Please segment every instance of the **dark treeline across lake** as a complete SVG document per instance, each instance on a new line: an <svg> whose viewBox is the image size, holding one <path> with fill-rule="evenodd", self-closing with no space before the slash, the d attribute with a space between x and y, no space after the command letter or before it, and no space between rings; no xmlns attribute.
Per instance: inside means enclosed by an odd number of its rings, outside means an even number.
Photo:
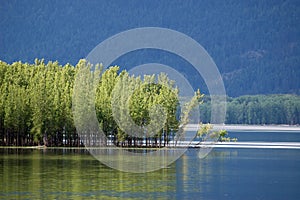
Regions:
<svg viewBox="0 0 300 200"><path fill-rule="evenodd" d="M74 125L72 107L74 80L80 68L87 67L87 63L83 59L75 66L68 64L63 66L56 62L45 63L41 60L35 60L34 64L18 62L11 64L0 62L0 146L25 146L32 145L63 146L81 146L86 137L80 139ZM149 110L156 103L160 104L166 109L167 121L162 130L153 137L146 140L146 145L161 147L167 145L172 133L178 129L178 91L166 76L160 75L161 83L169 86L170 90L155 83L153 76L148 76L143 83L142 79L130 77L125 71L120 72L117 66L108 69L102 75L96 91L95 107L99 124L106 135L110 137L117 146L138 146L143 143L144 138L130 137L119 128L112 115L111 100L112 90L120 77L127 77L128 84L139 85L139 89L132 94L130 105L130 116L136 124L142 127L150 123ZM300 124L300 97L295 95L278 95L264 96L245 96L234 98L228 98L226 123L247 124ZM204 96L204 103L200 105L200 116L203 123L210 122L210 109L209 96Z"/></svg>
<svg viewBox="0 0 300 200"><path fill-rule="evenodd" d="M233 98L229 97L227 99L227 105L226 124L286 124L293 125L300 124L300 96L296 95L291 95L283 94L281 95L247 95ZM210 100L209 96L205 96L203 102L200 106L201 120L204 124L210 122L210 115L211 109Z"/></svg>

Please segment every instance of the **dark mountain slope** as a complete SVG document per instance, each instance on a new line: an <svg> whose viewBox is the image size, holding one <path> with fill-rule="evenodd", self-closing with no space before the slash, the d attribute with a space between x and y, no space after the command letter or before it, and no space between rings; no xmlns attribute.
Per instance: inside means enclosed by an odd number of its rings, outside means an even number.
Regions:
<svg viewBox="0 0 300 200"><path fill-rule="evenodd" d="M246 94L291 93L300 94L300 36L300 1L211 1L207 0L203 1L194 0L190 1L146 1L142 0L124 1L120 0L116 1L30 1L26 1L2 1L0 5L0 59L9 63L20 60L32 63L35 58L45 58L45 60L57 60L63 64L69 62L75 65L80 58L84 58L97 44L116 33L133 28L151 26L170 28L186 34L198 41L207 50L214 60L223 76L228 95L235 96ZM119 60L119 65L129 67L148 62L158 62L167 64L181 70L191 81L194 87L200 87L207 93L204 85L188 64L169 55L158 52L142 51Z"/></svg>

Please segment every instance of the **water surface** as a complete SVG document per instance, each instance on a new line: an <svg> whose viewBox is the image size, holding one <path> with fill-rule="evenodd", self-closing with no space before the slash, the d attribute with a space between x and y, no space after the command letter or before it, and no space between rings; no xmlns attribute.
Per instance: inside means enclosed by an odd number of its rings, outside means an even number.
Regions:
<svg viewBox="0 0 300 200"><path fill-rule="evenodd" d="M153 172L137 174L121 172L107 167L96 160L84 149L1 149L0 150L0 175L3 179L0 183L0 198L5 199L118 199L238 199L300 199L300 150L286 149L248 149L214 148L210 154L204 159L199 159L197 149L190 149L178 160L166 168ZM294 143L300 133L295 133L289 137L294 137ZM267 133L273 138L277 138L277 133ZM245 135L252 133L240 133Z"/></svg>

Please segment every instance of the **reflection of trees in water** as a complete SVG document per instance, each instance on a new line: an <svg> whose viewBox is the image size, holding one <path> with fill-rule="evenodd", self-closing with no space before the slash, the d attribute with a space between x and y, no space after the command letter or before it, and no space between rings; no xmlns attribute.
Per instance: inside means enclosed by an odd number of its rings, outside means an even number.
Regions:
<svg viewBox="0 0 300 200"><path fill-rule="evenodd" d="M217 180L221 182L225 179L230 177L220 177L220 174L227 174L223 171L228 170L224 166L228 159L229 158L235 158L239 155L237 150L224 150L213 149L205 158L201 159L197 156L199 150L195 149L189 149L180 159L176 161L176 192L181 191L185 193L197 192L206 193L204 194L214 193L215 188L212 184Z"/></svg>
<svg viewBox="0 0 300 200"><path fill-rule="evenodd" d="M15 150L9 153L5 152L0 157L0 162L4 163L3 168L0 172L3 181L0 184L1 191L5 191L7 194L11 194L10 198L18 198L20 193L25 198L44 199L66 198L68 199L90 197L100 199L133 197L155 199L161 197L169 199L173 197L167 195L175 194L176 175L176 171L175 167L161 169L153 172L143 173L127 173L109 168L102 164L84 151L76 149L36 150L26 149L19 153Z"/></svg>

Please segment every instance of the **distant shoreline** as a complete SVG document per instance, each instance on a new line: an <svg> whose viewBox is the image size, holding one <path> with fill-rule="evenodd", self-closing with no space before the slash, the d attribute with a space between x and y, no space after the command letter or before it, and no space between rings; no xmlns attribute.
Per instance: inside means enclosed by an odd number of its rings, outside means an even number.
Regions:
<svg viewBox="0 0 300 200"><path fill-rule="evenodd" d="M283 131L300 132L300 126L298 125L249 125L231 124L227 124L223 125L219 124L212 124L215 130L216 129L223 129L229 131L271 131ZM188 124L185 130L191 131L195 131L199 125L195 124Z"/></svg>

